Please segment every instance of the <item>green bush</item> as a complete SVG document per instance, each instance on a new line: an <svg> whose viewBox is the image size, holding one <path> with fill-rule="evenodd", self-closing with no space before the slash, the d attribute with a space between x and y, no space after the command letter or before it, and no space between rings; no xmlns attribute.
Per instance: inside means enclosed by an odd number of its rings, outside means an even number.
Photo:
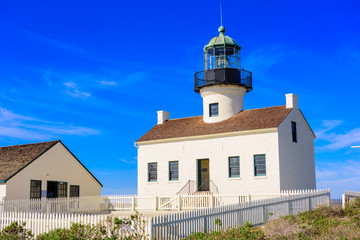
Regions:
<svg viewBox="0 0 360 240"><path fill-rule="evenodd" d="M33 235L30 230L25 229L26 222L19 224L17 221L12 223L1 231L0 232L0 239L3 240L23 240L32 239L33 237Z"/></svg>

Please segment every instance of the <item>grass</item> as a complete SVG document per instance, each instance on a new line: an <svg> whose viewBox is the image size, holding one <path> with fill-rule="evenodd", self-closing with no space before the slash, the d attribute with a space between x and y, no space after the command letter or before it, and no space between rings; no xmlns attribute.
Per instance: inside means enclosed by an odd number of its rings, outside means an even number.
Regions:
<svg viewBox="0 0 360 240"><path fill-rule="evenodd" d="M360 239L360 199L357 198L343 209L342 207L338 205L333 207L327 206L321 206L314 210L301 213L298 215L291 215L282 217L277 220L268 222L261 227L255 229L250 223L246 223L244 226L219 230L208 233L194 233L185 239L191 240L210 239L220 239L224 240L247 239L253 240L257 239L262 240L284 240L299 239L303 240L324 239L339 239L343 240ZM221 227L221 221L217 219L217 224Z"/></svg>

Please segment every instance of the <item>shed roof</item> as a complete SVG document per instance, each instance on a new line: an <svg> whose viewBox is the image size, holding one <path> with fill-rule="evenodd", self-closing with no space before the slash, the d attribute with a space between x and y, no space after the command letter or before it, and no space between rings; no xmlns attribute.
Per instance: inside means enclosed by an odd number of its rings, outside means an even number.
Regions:
<svg viewBox="0 0 360 240"><path fill-rule="evenodd" d="M90 174L98 183L102 186L102 185L91 173L60 140L55 140L57 141L52 141L36 143L27 144L10 146L0 147L0 182L5 182L11 178L27 166L34 161L51 148L57 143L61 143L73 156Z"/></svg>
<svg viewBox="0 0 360 240"><path fill-rule="evenodd" d="M179 119L169 120L161 124L157 124L140 138L136 142L143 142L155 140L159 140L177 138L197 136L213 134L228 133L233 132L262 129L278 127L292 109L285 106L277 106L273 107L263 108L257 109L245 110L226 120L215 123L205 123L203 120L203 116L199 116Z"/></svg>

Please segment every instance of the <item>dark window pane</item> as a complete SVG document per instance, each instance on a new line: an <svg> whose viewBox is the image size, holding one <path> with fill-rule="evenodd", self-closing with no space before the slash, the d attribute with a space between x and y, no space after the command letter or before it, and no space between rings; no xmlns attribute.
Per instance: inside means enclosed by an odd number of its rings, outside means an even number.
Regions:
<svg viewBox="0 0 360 240"><path fill-rule="evenodd" d="M265 155L254 155L254 164L255 176L265 176L266 174L266 162Z"/></svg>
<svg viewBox="0 0 360 240"><path fill-rule="evenodd" d="M169 163L169 178L170 182L172 180L178 180L178 161L172 161L170 162Z"/></svg>
<svg viewBox="0 0 360 240"><path fill-rule="evenodd" d="M210 117L217 116L218 116L218 103L212 103L214 104L210 104L209 107L209 113Z"/></svg>
<svg viewBox="0 0 360 240"><path fill-rule="evenodd" d="M67 196L67 183L65 182L59 182L58 185L58 189L59 193L58 197L61 198L66 198Z"/></svg>
<svg viewBox="0 0 360 240"><path fill-rule="evenodd" d="M148 180L149 182L153 181L157 181L157 163L149 163L148 166Z"/></svg>
<svg viewBox="0 0 360 240"><path fill-rule="evenodd" d="M30 198L33 199L40 199L41 197L41 181L39 180L31 180L30 185Z"/></svg>
<svg viewBox="0 0 360 240"><path fill-rule="evenodd" d="M77 185L70 185L70 197L79 197L79 186Z"/></svg>
<svg viewBox="0 0 360 240"><path fill-rule="evenodd" d="M239 157L230 157L229 160L229 177L239 177L240 175L240 166Z"/></svg>
<svg viewBox="0 0 360 240"><path fill-rule="evenodd" d="M293 142L297 142L297 135L296 122L291 122L292 134L292 140Z"/></svg>

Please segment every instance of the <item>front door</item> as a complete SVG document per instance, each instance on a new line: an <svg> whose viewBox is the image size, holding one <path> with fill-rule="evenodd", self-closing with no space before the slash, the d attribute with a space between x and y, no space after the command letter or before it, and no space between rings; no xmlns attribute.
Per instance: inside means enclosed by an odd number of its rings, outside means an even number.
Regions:
<svg viewBox="0 0 360 240"><path fill-rule="evenodd" d="M58 196L58 182L56 181L47 181L47 198L57 198Z"/></svg>
<svg viewBox="0 0 360 240"><path fill-rule="evenodd" d="M209 191L209 183L210 179L209 174L209 159L202 159L198 160L198 191Z"/></svg>

